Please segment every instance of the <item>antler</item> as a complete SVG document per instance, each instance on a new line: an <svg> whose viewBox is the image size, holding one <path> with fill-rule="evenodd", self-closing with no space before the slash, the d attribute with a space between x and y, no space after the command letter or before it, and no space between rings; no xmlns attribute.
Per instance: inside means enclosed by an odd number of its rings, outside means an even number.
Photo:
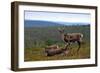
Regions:
<svg viewBox="0 0 100 73"><path fill-rule="evenodd" d="M62 29L65 30L65 26L64 25Z"/></svg>

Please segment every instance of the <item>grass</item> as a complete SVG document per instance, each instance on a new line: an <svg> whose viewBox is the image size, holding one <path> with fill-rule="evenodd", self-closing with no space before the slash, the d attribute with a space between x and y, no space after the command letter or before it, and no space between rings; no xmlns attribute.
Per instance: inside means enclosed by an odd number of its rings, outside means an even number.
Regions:
<svg viewBox="0 0 100 73"><path fill-rule="evenodd" d="M25 57L24 56L24 61L39 61L52 60L60 60L67 59L65 60L70 59L85 59L90 58L90 48L89 43L86 43L82 44L82 45L78 53L76 52L77 50L77 44L73 44L71 45L72 47L72 51L71 49L69 54L65 56L66 55L61 55L61 54L49 57L45 55L44 50L44 48L26 48L24 53Z"/></svg>

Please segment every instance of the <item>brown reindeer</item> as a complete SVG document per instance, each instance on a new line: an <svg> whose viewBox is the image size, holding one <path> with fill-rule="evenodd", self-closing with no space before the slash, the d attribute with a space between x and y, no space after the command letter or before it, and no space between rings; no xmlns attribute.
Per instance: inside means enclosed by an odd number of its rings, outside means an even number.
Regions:
<svg viewBox="0 0 100 73"><path fill-rule="evenodd" d="M78 46L77 52L78 54L79 49L80 49L83 36L83 34L81 33L66 33L65 35L64 31L64 27L63 29L60 28L58 29L61 34L61 36L62 40L68 44L69 46L71 42L72 43L77 42L79 47Z"/></svg>
<svg viewBox="0 0 100 73"><path fill-rule="evenodd" d="M68 50L68 46L65 46L65 48L61 48L57 45L57 46L54 46L54 47L52 46L53 47L49 46L45 48L45 52L47 56L54 56L54 55L63 54L63 55L67 55L68 54L69 50ZM55 47L55 48L54 47Z"/></svg>

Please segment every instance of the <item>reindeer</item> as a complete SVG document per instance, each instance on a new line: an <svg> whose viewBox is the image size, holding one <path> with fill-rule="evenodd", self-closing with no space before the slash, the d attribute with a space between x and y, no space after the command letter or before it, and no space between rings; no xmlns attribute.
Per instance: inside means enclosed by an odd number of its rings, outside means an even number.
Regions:
<svg viewBox="0 0 100 73"><path fill-rule="evenodd" d="M64 31L64 27L63 29L59 28L58 29L61 35L62 40L68 44L66 45L70 45L72 43L77 42L79 47L78 47L77 52L78 54L79 49L80 49L83 36L83 34L81 33L66 33L65 35Z"/></svg>
<svg viewBox="0 0 100 73"><path fill-rule="evenodd" d="M65 46L65 48L60 48L60 47L56 46L56 48L53 48L53 47L49 46L45 48L45 52L47 56L53 56L59 54L67 55L69 51L68 51L68 46ZM54 46L55 47L55 46Z"/></svg>

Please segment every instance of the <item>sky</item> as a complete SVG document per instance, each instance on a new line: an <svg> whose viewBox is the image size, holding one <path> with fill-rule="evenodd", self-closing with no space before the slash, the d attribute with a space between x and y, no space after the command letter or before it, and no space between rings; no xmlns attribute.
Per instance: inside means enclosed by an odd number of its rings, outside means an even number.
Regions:
<svg viewBox="0 0 100 73"><path fill-rule="evenodd" d="M74 13L60 12L50 12L36 11L25 11L24 15L25 13L25 20L40 20L47 21L60 22L73 22L78 23L76 22L83 23L90 23L90 19L91 15L88 13Z"/></svg>

